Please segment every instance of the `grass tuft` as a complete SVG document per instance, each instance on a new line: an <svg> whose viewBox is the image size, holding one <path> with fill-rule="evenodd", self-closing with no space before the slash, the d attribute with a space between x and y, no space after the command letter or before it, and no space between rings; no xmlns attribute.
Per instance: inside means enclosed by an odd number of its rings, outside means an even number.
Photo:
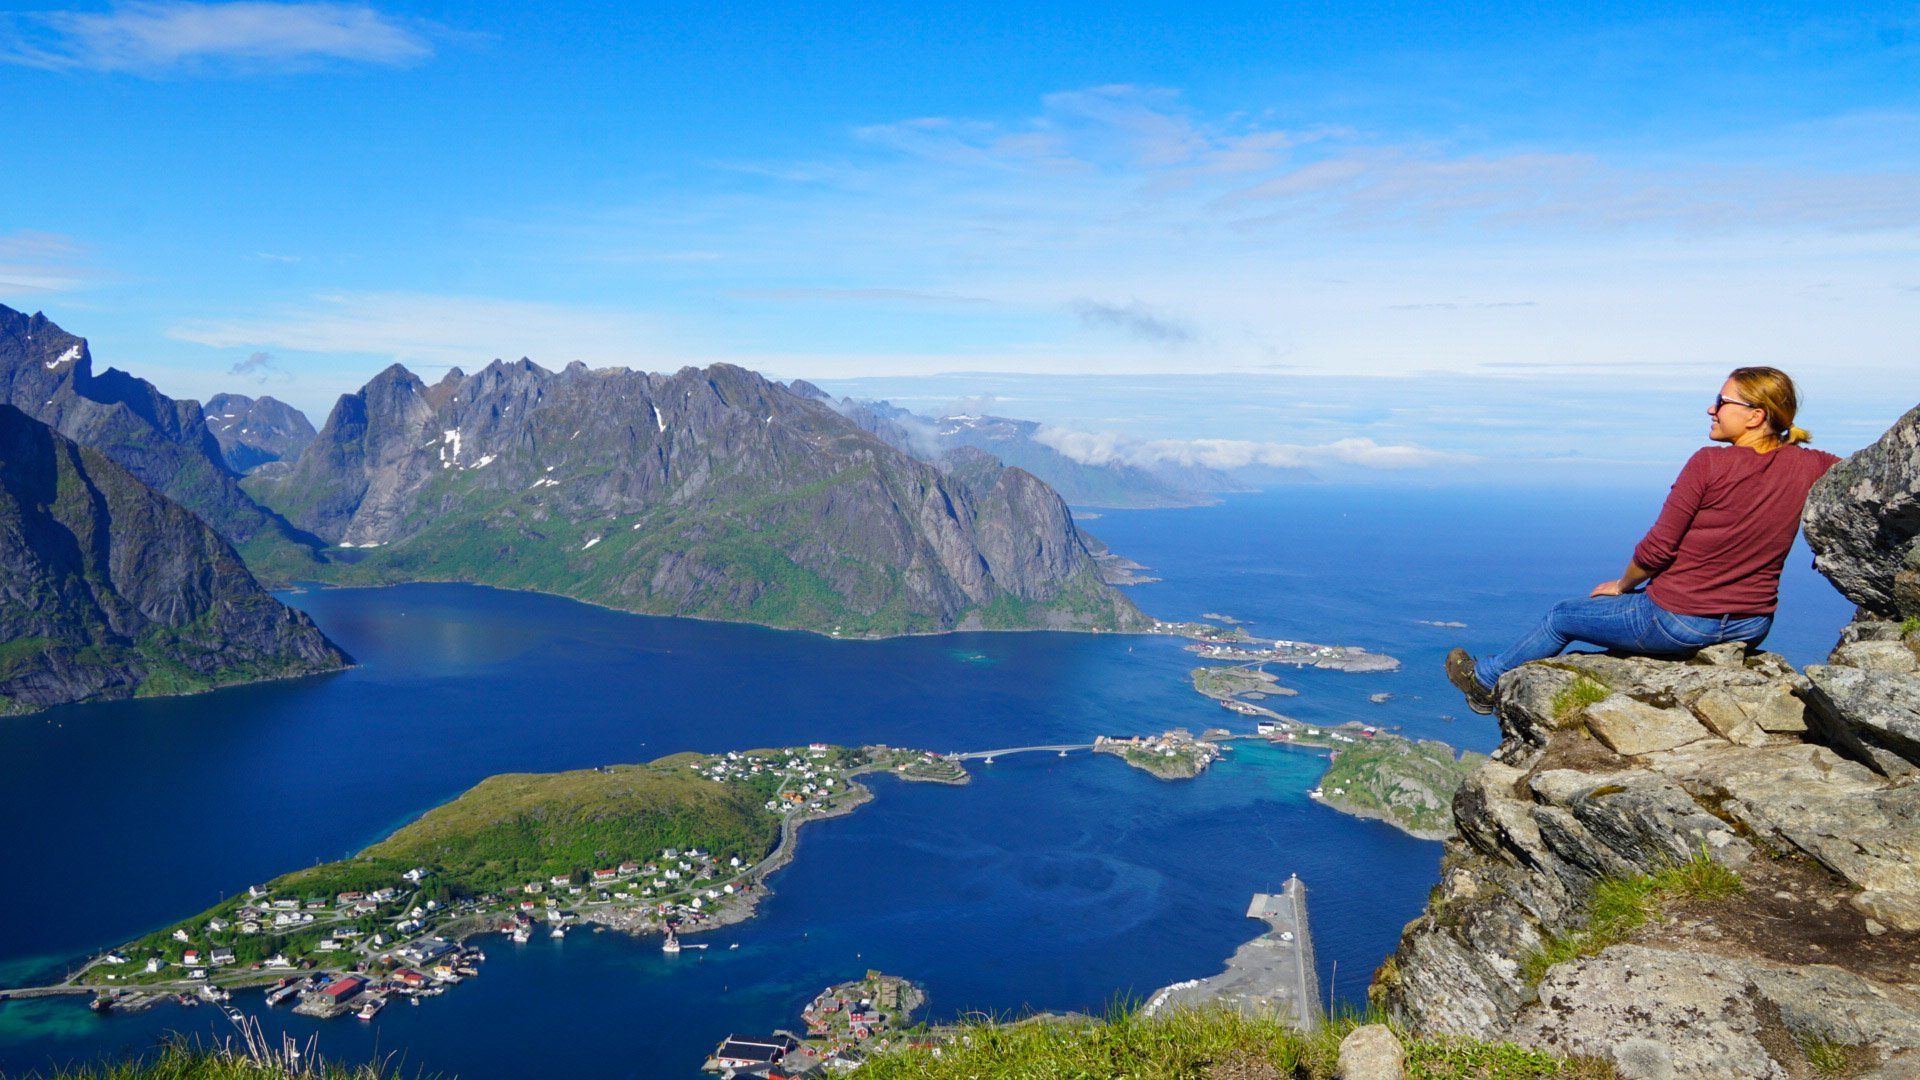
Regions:
<svg viewBox="0 0 1920 1080"><path fill-rule="evenodd" d="M1590 705L1595 704L1610 696L1610 688L1592 678L1583 674L1576 677L1575 681L1557 693L1551 701L1551 709L1556 719L1567 719Z"/></svg>
<svg viewBox="0 0 1920 1080"><path fill-rule="evenodd" d="M278 1047L271 1045L256 1021L248 1021L238 1026L239 1035L208 1046L179 1039L169 1041L152 1054L115 1061L68 1066L47 1074L30 1074L29 1080L386 1080L395 1075L379 1063L345 1066L325 1062L317 1052L317 1040L310 1040L302 1047L285 1038Z"/></svg>
<svg viewBox="0 0 1920 1080"><path fill-rule="evenodd" d="M1633 931L1663 912L1668 906L1686 902L1726 899L1745 890L1738 874L1709 858L1704 849L1685 862L1664 869L1654 874L1602 879L1595 884L1585 928L1549 938L1543 948L1524 959L1523 973L1528 985L1537 984L1554 965L1593 955L1626 939Z"/></svg>
<svg viewBox="0 0 1920 1080"><path fill-rule="evenodd" d="M1800 1046L1813 1070L1821 1076L1837 1076L1845 1074L1852 1065L1852 1050L1847 1046L1809 1035L1800 1038Z"/></svg>
<svg viewBox="0 0 1920 1080"><path fill-rule="evenodd" d="M1902 621L1900 629L1903 637L1911 638L1920 636L1920 616L1909 616Z"/></svg>

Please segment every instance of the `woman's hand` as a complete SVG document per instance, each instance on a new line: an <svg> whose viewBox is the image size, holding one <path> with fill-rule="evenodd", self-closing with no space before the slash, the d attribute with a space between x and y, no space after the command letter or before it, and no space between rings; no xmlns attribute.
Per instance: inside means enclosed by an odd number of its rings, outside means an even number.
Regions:
<svg viewBox="0 0 1920 1080"><path fill-rule="evenodd" d="M1610 580L1595 586L1590 593L1590 597L1615 596L1624 595L1627 591L1619 580Z"/></svg>

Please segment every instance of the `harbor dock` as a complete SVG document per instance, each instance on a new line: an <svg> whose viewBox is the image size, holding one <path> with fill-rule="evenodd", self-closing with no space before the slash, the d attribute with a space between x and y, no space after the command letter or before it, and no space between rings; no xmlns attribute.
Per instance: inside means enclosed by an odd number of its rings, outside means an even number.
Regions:
<svg viewBox="0 0 1920 1080"><path fill-rule="evenodd" d="M1297 877L1290 877L1279 893L1253 895L1246 916L1267 922L1268 930L1239 948L1228 962L1226 972L1208 978L1184 981L1162 989L1151 997L1143 1011L1149 1015L1176 1009L1217 1003L1233 1007L1248 1015L1278 1015L1306 1033L1317 1029L1324 1019L1324 1007L1318 991L1317 968L1307 916L1306 887Z"/></svg>

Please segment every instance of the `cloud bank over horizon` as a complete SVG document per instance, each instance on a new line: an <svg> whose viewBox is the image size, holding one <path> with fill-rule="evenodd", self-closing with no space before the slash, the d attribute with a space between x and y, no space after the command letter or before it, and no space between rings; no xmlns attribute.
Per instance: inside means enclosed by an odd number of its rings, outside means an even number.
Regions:
<svg viewBox="0 0 1920 1080"><path fill-rule="evenodd" d="M1383 445L1367 437L1350 437L1315 445L1214 438L1179 439L1145 438L1114 432L1092 432L1044 426L1035 435L1035 440L1084 465L1126 464L1145 467L1171 465L1233 471L1257 467L1292 469L1341 466L1370 470L1408 470L1479 461L1477 455L1432 449L1410 444Z"/></svg>

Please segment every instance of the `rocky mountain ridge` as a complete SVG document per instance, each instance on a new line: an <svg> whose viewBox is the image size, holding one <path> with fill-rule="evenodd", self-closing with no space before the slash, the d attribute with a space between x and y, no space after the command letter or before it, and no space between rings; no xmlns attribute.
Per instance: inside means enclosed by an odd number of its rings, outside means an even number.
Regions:
<svg viewBox="0 0 1920 1080"><path fill-rule="evenodd" d="M315 556L309 538L301 537L243 493L197 402L171 399L144 380L115 369L95 374L87 340L68 333L38 313L30 316L0 304L0 403L10 404L77 443L99 451L151 487L195 513L244 553L255 570L277 579L313 566Z"/></svg>
<svg viewBox="0 0 1920 1080"><path fill-rule="evenodd" d="M818 401L730 364L660 375L573 364L556 373L525 360L495 363L471 375L456 369L431 386L396 364L338 402L322 429L296 461L249 479L247 489L291 522L352 554L355 564L329 573L337 581L460 580L554 592L639 611L732 619L858 635L973 628L1134 629L1144 621L1132 604L1104 583L1088 546L1059 496L1030 474L986 459L943 471L902 453Z"/></svg>
<svg viewBox="0 0 1920 1080"><path fill-rule="evenodd" d="M1374 998L1413 1032L1511 1040L1562 1054L1604 1058L1625 1078L1920 1077L1920 597L1912 588L1920 471L1920 408L1874 445L1834 469L1808 500L1805 525L1822 569L1861 610L1826 662L1799 673L1781 657L1728 644L1683 661L1577 654L1531 664L1502 677L1497 694L1503 744L1458 793L1439 886L1374 982ZM1730 884L1712 896L1678 885L1692 872Z"/></svg>
<svg viewBox="0 0 1920 1080"><path fill-rule="evenodd" d="M79 445L10 405L0 404L0 716L79 701L190 692L232 683L339 669L348 660L305 616L278 602L260 587L231 546L194 515L152 489L97 450Z"/></svg>
<svg viewBox="0 0 1920 1080"><path fill-rule="evenodd" d="M227 464L236 473L245 474L267 463L294 458L311 442L316 433L311 423L301 411L270 396L254 397L222 392L209 399L204 409L208 428L220 446Z"/></svg>

